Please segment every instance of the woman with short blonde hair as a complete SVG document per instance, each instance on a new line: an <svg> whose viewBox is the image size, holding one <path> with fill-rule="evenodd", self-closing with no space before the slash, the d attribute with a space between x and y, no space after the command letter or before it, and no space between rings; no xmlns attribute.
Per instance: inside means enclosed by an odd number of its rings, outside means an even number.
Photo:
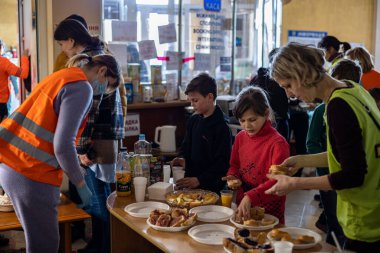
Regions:
<svg viewBox="0 0 380 253"><path fill-rule="evenodd" d="M380 161L380 113L373 98L364 88L352 81L342 81L334 79L323 70L323 54L321 50L309 45L290 43L279 50L274 59L271 68L271 75L286 91L288 97L295 97L310 102L321 98L326 104L326 124L327 152L317 154L299 155L288 158L280 165L287 167L290 173L294 175L301 167L329 167L329 175L303 178L280 175L267 175L278 182L265 193L269 194L284 195L294 190L306 189L337 190L338 197L337 204L337 216L345 236L345 248L357 252L380 252L380 221L379 217L380 209L379 189L380 175L379 165Z"/></svg>

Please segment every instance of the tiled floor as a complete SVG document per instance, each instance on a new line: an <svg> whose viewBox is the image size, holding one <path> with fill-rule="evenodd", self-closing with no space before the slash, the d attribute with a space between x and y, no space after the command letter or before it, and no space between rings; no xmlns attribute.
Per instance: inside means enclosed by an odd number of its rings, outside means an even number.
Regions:
<svg viewBox="0 0 380 253"><path fill-rule="evenodd" d="M321 210L318 206L318 202L314 200L314 195L318 192L316 191L302 190L304 191L298 191L291 193L287 196L285 218L286 226L302 227L314 230L322 235L325 235L321 231L317 229L314 225L320 214ZM21 249L25 247L24 233L21 231L11 231L2 233L7 237L10 238L10 243L8 247L0 248L0 253L11 252L23 252L21 251L12 251L15 249ZM73 243L73 250L79 249L85 247L85 243L83 240L79 240ZM85 233L89 234L90 230Z"/></svg>

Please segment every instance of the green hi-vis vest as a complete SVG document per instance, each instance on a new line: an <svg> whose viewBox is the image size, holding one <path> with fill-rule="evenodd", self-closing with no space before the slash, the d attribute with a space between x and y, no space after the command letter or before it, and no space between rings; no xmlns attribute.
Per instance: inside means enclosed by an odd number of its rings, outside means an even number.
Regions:
<svg viewBox="0 0 380 253"><path fill-rule="evenodd" d="M335 90L330 99L336 98L340 98L347 102L355 113L362 131L363 145L366 154L367 170L363 184L359 187L341 190L337 190L337 214L338 220L343 229L345 235L350 239L368 242L374 242L380 240L380 113L374 100L368 92L363 88L357 84L352 82L355 87ZM334 155L329 138L329 130L327 120L327 154L330 174L341 170L341 166ZM328 102L326 105L326 112L328 107Z"/></svg>

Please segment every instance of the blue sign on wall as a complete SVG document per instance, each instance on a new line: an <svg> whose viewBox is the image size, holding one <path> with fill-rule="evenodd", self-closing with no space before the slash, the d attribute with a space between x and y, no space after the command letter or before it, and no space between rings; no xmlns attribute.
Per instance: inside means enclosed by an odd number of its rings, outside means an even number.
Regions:
<svg viewBox="0 0 380 253"><path fill-rule="evenodd" d="M204 0L204 9L208 11L212 11L219 12L221 11L221 0Z"/></svg>

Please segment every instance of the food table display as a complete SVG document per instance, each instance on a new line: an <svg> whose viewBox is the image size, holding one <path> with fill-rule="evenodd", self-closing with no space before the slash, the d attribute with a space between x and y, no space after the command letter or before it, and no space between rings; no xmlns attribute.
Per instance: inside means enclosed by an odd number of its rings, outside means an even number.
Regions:
<svg viewBox="0 0 380 253"><path fill-rule="evenodd" d="M201 241L202 234L206 238L211 235L207 235L207 231L219 230L228 235L231 235L226 237L233 237L236 230L234 224L229 220L221 222L217 222L209 223L197 220L194 224L187 224L186 228L176 227L180 231L172 232L160 231L153 228L152 224L149 225L150 219L138 217L132 213L132 216L126 212L125 207L135 202L133 194L127 197L118 197L114 191L107 200L107 207L111 214L111 252L117 253L126 252L184 252L188 253L211 252L230 252L224 249L223 245L212 245L198 242L191 237ZM323 242L319 242L315 246L305 249L294 249L293 252L332 252L335 248ZM262 232L266 234L272 230L271 228ZM128 212L132 212L134 208L129 208ZM154 205L152 201L149 205ZM209 239L206 243L210 243Z"/></svg>

